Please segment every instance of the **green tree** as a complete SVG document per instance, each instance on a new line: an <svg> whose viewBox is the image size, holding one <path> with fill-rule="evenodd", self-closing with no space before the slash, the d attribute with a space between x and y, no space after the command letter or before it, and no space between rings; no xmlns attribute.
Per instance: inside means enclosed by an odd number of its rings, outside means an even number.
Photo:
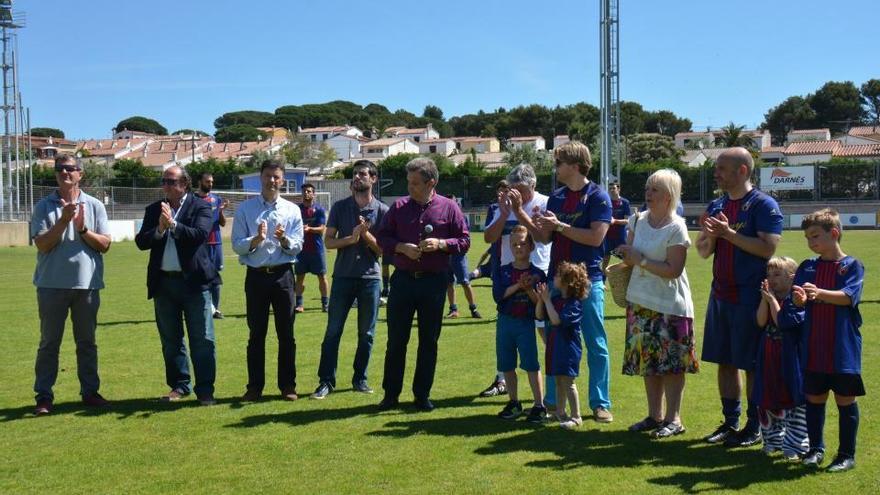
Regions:
<svg viewBox="0 0 880 495"><path fill-rule="evenodd" d="M645 123L644 119L645 113L643 108L640 104L635 102L624 101L620 103L620 121L621 135L626 136L643 132L645 128Z"/></svg>
<svg viewBox="0 0 880 495"><path fill-rule="evenodd" d="M861 101L867 120L875 125L880 125L880 79L871 79L862 84L860 91L860 95Z"/></svg>
<svg viewBox="0 0 880 495"><path fill-rule="evenodd" d="M31 135L35 137L49 137L61 139L65 138L64 132L59 129L55 128L41 127L36 127L31 129Z"/></svg>
<svg viewBox="0 0 880 495"><path fill-rule="evenodd" d="M443 120L443 111L437 106L432 105L428 105L424 108L422 116L426 118L432 119Z"/></svg>
<svg viewBox="0 0 880 495"><path fill-rule="evenodd" d="M236 124L227 127L223 127L217 130L215 134L215 139L217 143L240 142L251 142L266 139L267 133L250 125Z"/></svg>
<svg viewBox="0 0 880 495"><path fill-rule="evenodd" d="M235 125L247 125L253 127L263 127L272 126L275 114L268 112L249 110L238 111L226 113L215 119L214 124L215 128L218 129Z"/></svg>
<svg viewBox="0 0 880 495"><path fill-rule="evenodd" d="M141 116L134 116L121 120L115 127L115 132L120 132L124 130L135 131L149 133L163 136L168 134L168 130L155 120Z"/></svg>
<svg viewBox="0 0 880 495"><path fill-rule="evenodd" d="M503 160L509 167L514 167L520 164L525 163L531 165L536 171L550 171L553 167L553 161L550 153L545 150L535 150L534 148L524 146L516 149L508 150Z"/></svg>
<svg viewBox="0 0 880 495"><path fill-rule="evenodd" d="M673 137L680 132L689 132L692 128L692 123L689 119L677 117L673 112L665 110L651 112L645 112L643 118L645 132L654 132Z"/></svg>
<svg viewBox="0 0 880 495"><path fill-rule="evenodd" d="M838 82L831 81L826 83L812 95L808 98L811 108L816 112L817 122L820 126L827 127L833 132L845 132L850 126L861 124L864 113L858 88L850 81Z"/></svg>
<svg viewBox="0 0 880 495"><path fill-rule="evenodd" d="M682 150L676 148L674 141L671 137L658 134L637 134L626 137L625 141L626 161L629 163L646 163L677 158L683 154Z"/></svg>
<svg viewBox="0 0 880 495"><path fill-rule="evenodd" d="M205 132L200 130L186 129L180 129L172 133L172 135L195 135L198 137L206 137L210 135Z"/></svg>
<svg viewBox="0 0 880 495"><path fill-rule="evenodd" d="M777 145L782 145L785 141L788 131L799 129L806 129L815 126L817 117L815 112L806 99L800 96L793 96L788 98L779 105L770 109L765 115L765 120L761 127L770 131L773 143Z"/></svg>
<svg viewBox="0 0 880 495"><path fill-rule="evenodd" d="M734 147L739 146L749 148L754 148L754 143L751 138L743 133L744 126L736 126L732 121L729 124L721 129L721 135L716 138L716 144L717 144L723 147Z"/></svg>
<svg viewBox="0 0 880 495"><path fill-rule="evenodd" d="M102 187L108 179L113 179L116 175L112 167L108 165L103 161L86 160L82 162L83 170L83 174L81 184L86 187Z"/></svg>
<svg viewBox="0 0 880 495"><path fill-rule="evenodd" d="M151 178L161 177L161 173L158 171L144 166L141 160L129 159L119 159L121 160L116 160L112 167L115 178L126 179Z"/></svg>
<svg viewBox="0 0 880 495"><path fill-rule="evenodd" d="M315 151L313 144L309 140L307 136L303 135L296 135L283 147L281 153L287 163L296 164L300 164L313 156Z"/></svg>

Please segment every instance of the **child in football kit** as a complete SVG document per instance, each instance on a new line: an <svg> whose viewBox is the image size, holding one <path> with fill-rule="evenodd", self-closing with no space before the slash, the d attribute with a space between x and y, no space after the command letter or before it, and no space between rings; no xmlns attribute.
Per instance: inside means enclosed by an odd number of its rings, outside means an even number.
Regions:
<svg viewBox="0 0 880 495"><path fill-rule="evenodd" d="M767 277L761 284L762 299L757 310L757 323L763 329L757 355L756 370L752 401L757 405L764 453L769 455L780 450L788 460L799 460L807 451L809 445L806 424L805 399L803 391L803 375L800 346L801 330L804 319L804 309L795 305L790 295L797 264L792 258L776 256L768 260Z"/></svg>
<svg viewBox="0 0 880 495"><path fill-rule="evenodd" d="M546 346L545 350L546 374L554 377L556 392L556 414L562 428L572 430L582 425L578 392L574 379L578 376L582 350L580 325L583 314L581 302L589 291L591 284L584 265L565 262L561 262L555 272L553 283L560 293L552 296L546 284L539 284L536 290L540 297L536 307L536 317L540 319L548 319L550 324L546 334ZM566 400L570 405L571 415L566 415Z"/></svg>
<svg viewBox="0 0 880 495"><path fill-rule="evenodd" d="M806 397L806 416L810 450L802 461L806 466L817 467L823 462L825 449L823 433L828 392L833 390L839 414L839 444L837 456L827 469L831 472L845 471L855 467L855 453L859 414L856 397L866 395L861 375L861 335L859 331L862 321L858 306L863 286L864 268L860 261L842 251L840 244L842 230L838 212L826 208L805 216L801 225L809 248L820 256L803 262L797 270L792 291L793 303L805 309L804 335L803 340L806 347L804 390Z"/></svg>

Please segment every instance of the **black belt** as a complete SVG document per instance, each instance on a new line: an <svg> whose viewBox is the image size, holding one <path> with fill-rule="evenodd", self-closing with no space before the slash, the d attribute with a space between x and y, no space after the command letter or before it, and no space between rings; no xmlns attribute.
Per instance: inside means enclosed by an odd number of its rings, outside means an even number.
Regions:
<svg viewBox="0 0 880 495"><path fill-rule="evenodd" d="M182 278L183 276L183 272L181 271L164 271L164 269L161 273L165 276L171 278Z"/></svg>
<svg viewBox="0 0 880 495"><path fill-rule="evenodd" d="M253 271L261 273L270 274L281 272L290 269L291 265L292 264L286 263L284 264L274 265L255 267L248 266L248 271Z"/></svg>
<svg viewBox="0 0 880 495"><path fill-rule="evenodd" d="M399 270L395 270L395 273L400 272L409 276L412 278L417 279L445 274L447 272L423 271Z"/></svg>

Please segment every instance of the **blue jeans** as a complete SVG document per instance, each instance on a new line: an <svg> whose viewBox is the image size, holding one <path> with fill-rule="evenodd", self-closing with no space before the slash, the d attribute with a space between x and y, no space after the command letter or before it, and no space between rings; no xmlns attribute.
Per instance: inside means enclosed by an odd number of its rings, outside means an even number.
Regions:
<svg viewBox="0 0 880 495"><path fill-rule="evenodd" d="M77 357L77 371L80 384L80 394L85 397L97 393L100 385L98 370L96 338L96 318L100 303L99 290L71 289L37 288L37 298L40 321L41 336L35 364L35 380L34 389L37 401L44 400L54 400L52 389L57 379L59 360L59 353L68 312L71 317Z"/></svg>
<svg viewBox="0 0 880 495"><path fill-rule="evenodd" d="M184 342L184 328L183 324L185 320L193 366L196 380L195 393L200 396L213 394L216 371L215 336L211 308L211 296L209 290L192 290L182 277L174 277L162 276L154 298L155 317L159 333L165 366L166 382L169 387L185 394L192 392L186 344Z"/></svg>
<svg viewBox="0 0 880 495"><path fill-rule="evenodd" d="M358 343L354 359L352 383L359 382L367 379L367 369L372 349L378 313L381 284L381 279L371 279L339 277L333 279L328 306L328 322L321 348L321 355L318 373L319 381L336 387L336 374L340 341L348 314L354 301L357 300L358 326Z"/></svg>

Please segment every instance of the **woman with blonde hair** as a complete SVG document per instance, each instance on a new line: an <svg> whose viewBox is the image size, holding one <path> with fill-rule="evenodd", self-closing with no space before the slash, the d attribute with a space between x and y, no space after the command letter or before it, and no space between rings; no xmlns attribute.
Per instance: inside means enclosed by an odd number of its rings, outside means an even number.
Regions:
<svg viewBox="0 0 880 495"><path fill-rule="evenodd" d="M691 244L684 219L675 212L681 195L681 178L673 169L662 169L652 174L647 180L645 188L646 210L630 217L626 244L618 247L617 252L626 264L634 267L627 292L626 337L623 370L624 375L643 376L648 403L648 417L629 427L630 431L651 431L654 438L664 438L686 432L679 413L685 384L685 373L696 373L700 367L696 357L693 323L694 309L685 267L687 251Z"/></svg>

